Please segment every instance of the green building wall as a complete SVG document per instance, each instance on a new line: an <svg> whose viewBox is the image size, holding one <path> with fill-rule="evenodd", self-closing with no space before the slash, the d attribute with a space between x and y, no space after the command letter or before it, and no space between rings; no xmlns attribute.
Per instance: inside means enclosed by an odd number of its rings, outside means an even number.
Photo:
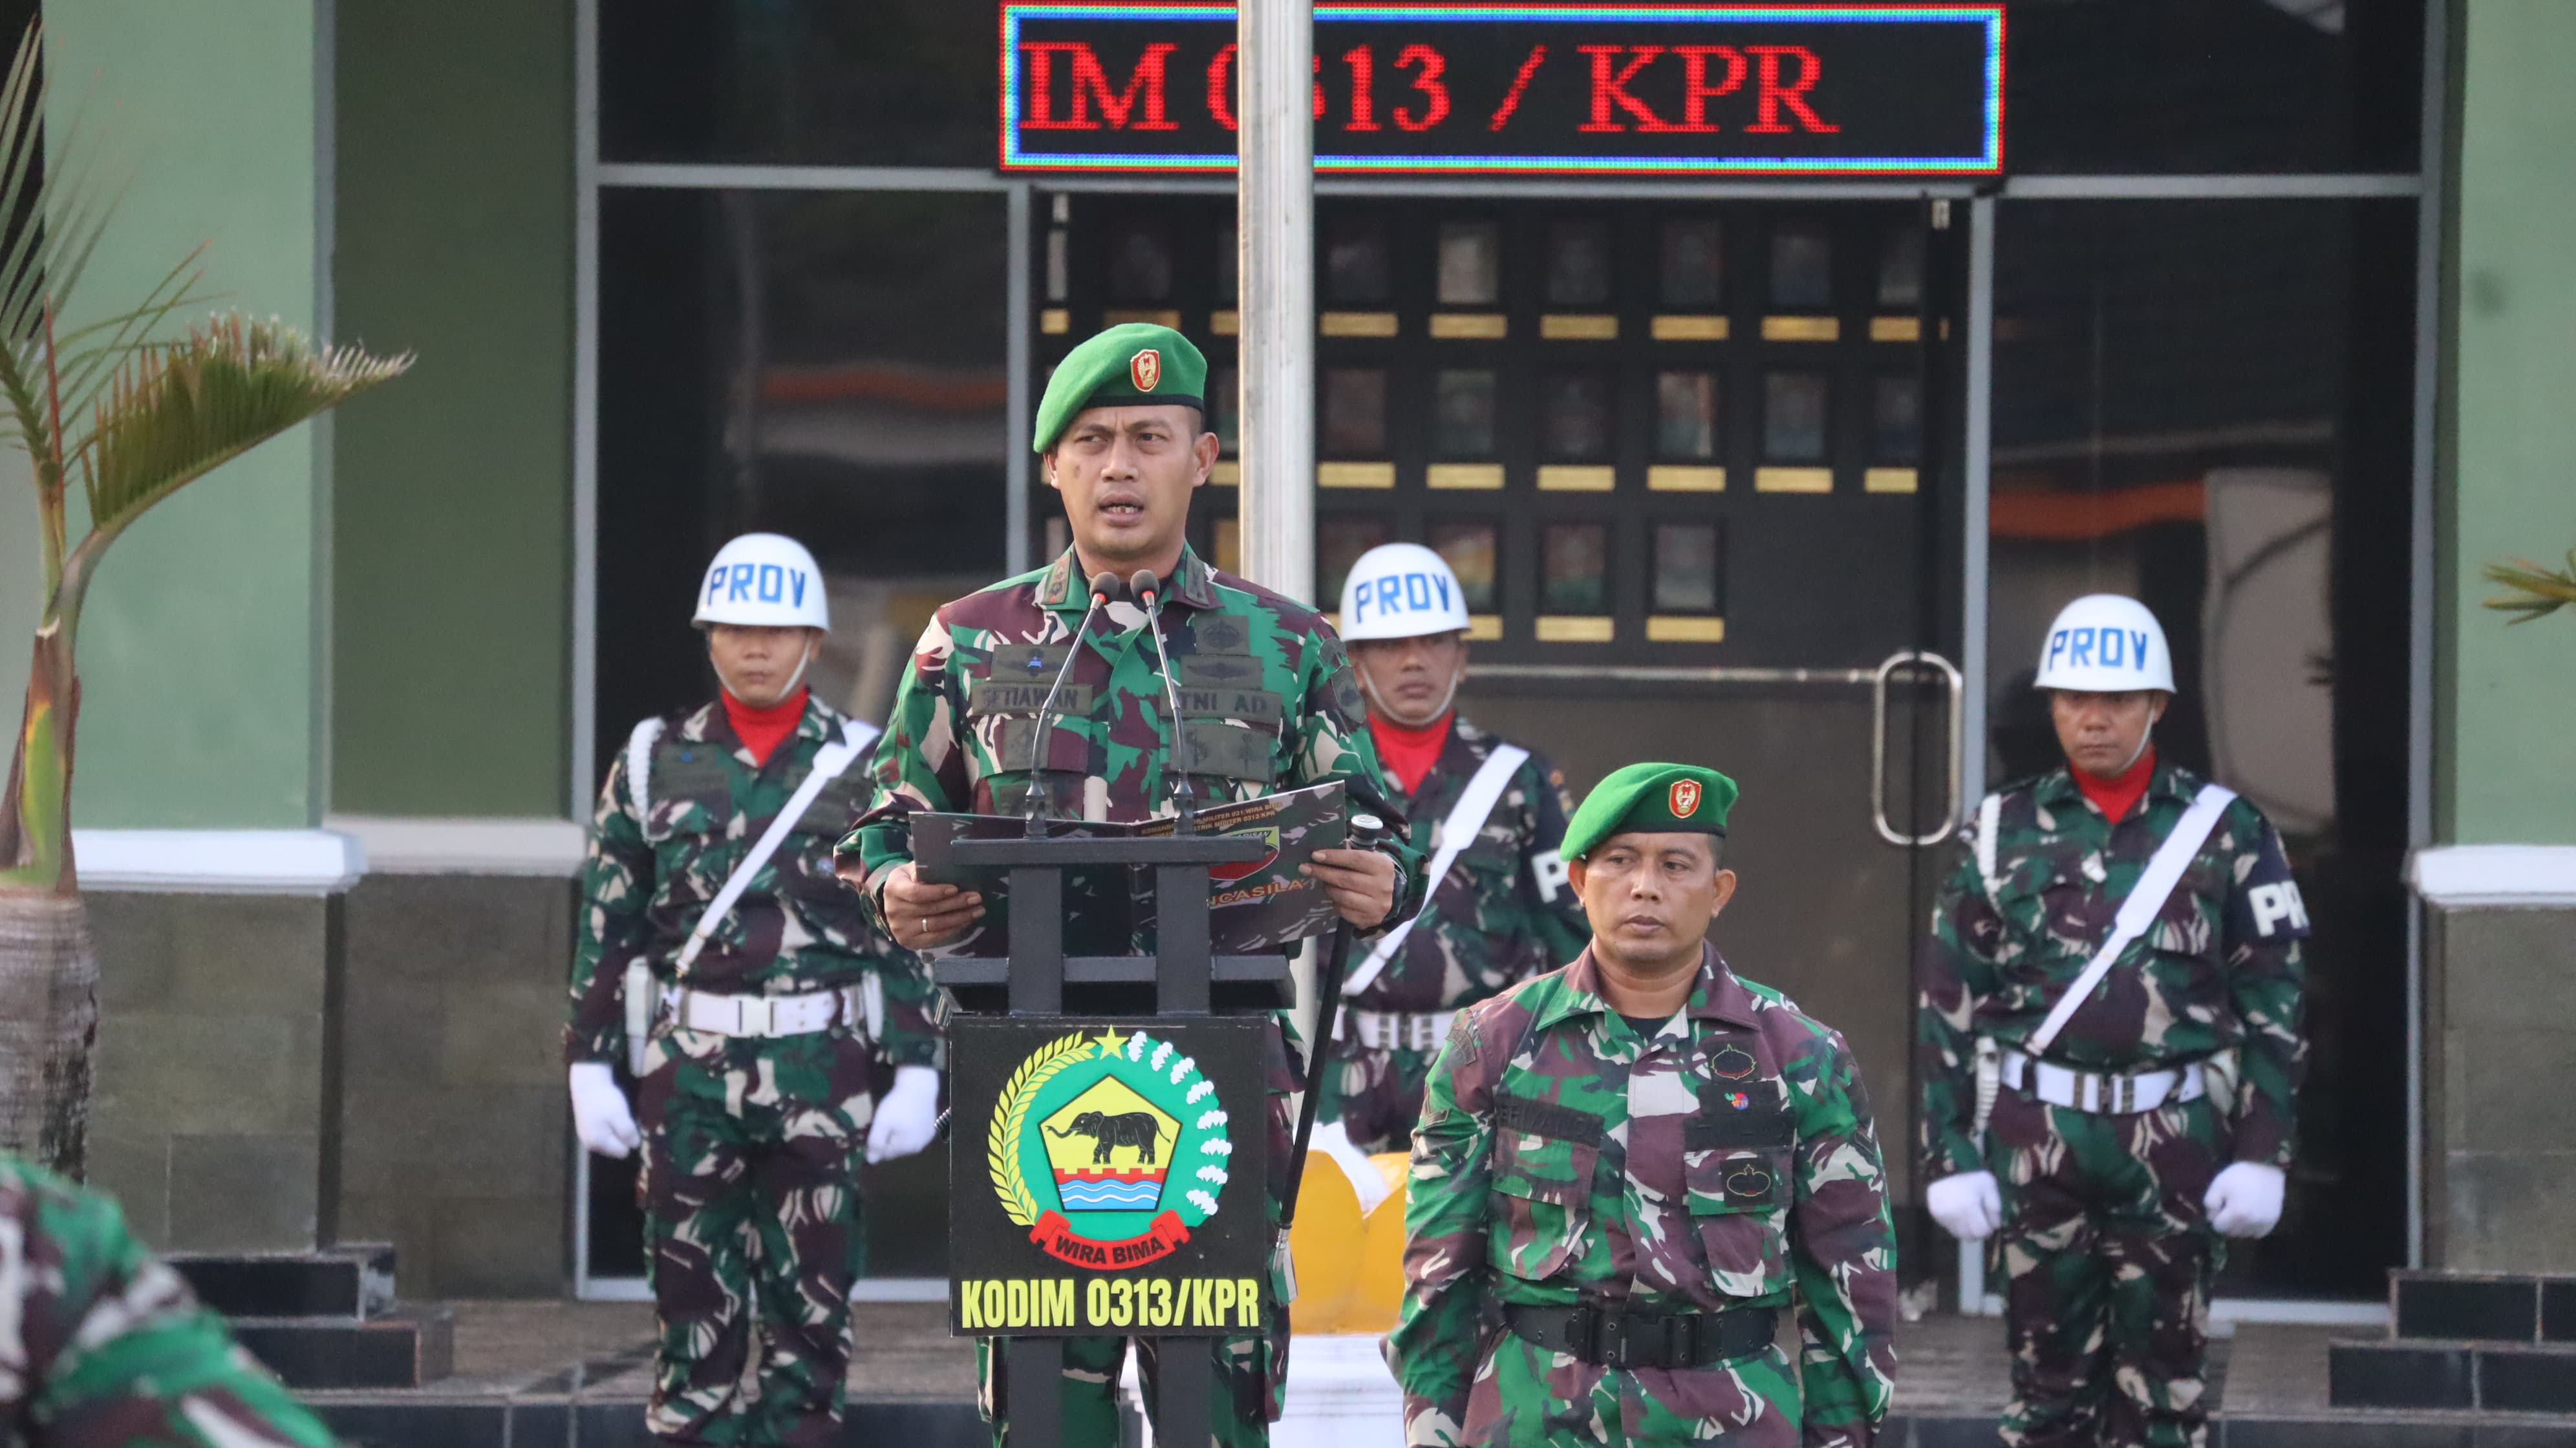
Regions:
<svg viewBox="0 0 2576 1448"><path fill-rule="evenodd" d="M2479 576L2483 564L2513 555L2558 564L2576 544L2576 228L2576 171L2567 154L2576 132L2576 86L2570 86L2566 57L2576 52L2576 5L2562 0L2469 0L2454 10L2458 148L2451 187L2453 248L2447 272L2446 426L2442 431L2442 611L2437 620L2435 746L2438 838L2447 843L2576 844L2576 619L2563 615L2514 628L2479 602L2497 591Z"/></svg>
<svg viewBox="0 0 2576 1448"><path fill-rule="evenodd" d="M337 7L337 326L341 337L420 355L408 378L345 409L336 427L333 811L361 815L563 817L568 799L574 203L571 5L522 0L376 1Z"/></svg>
<svg viewBox="0 0 2576 1448"><path fill-rule="evenodd" d="M79 640L82 680L74 818L85 827L297 828L317 824L326 806L331 507L328 422L280 437L169 498L118 542L97 575ZM313 0L242 0L218 6L168 5L149 0L89 0L49 7L49 136L58 146L77 115L110 162L106 174L131 173L116 219L81 281L75 312L94 318L131 305L202 242L206 285L221 304L316 330L326 319L328 110L315 79L325 72Z"/></svg>
<svg viewBox="0 0 2576 1448"><path fill-rule="evenodd" d="M568 796L574 200L571 6L494 0L333 5L327 0L246 0L213 7L89 0L48 15L55 140L74 119L134 176L80 295L93 314L132 300L201 242L210 301L419 360L409 376L190 485L122 539L102 570L84 623L76 819L83 828L301 828L336 814L562 818ZM23 640L37 617L34 518L21 475L12 470L0 520L0 626Z"/></svg>

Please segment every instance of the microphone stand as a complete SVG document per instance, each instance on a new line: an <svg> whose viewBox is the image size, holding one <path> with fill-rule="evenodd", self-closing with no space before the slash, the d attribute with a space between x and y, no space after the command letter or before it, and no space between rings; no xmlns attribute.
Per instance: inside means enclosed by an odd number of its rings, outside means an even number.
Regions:
<svg viewBox="0 0 2576 1448"><path fill-rule="evenodd" d="M1094 616L1104 605L1122 595L1122 587L1115 575L1104 570L1089 581L1090 603L1068 641L1066 655L1037 715L1028 752L1029 758L1030 786L1024 798L1026 813L1025 837L1034 839L1044 837L1044 819L1055 811L1051 782L1047 783L1039 767L1040 756L1056 701Z"/></svg>
<svg viewBox="0 0 2576 1448"><path fill-rule="evenodd" d="M1129 589L1145 604L1165 686L1171 729L1171 761L1179 777L1172 793L1177 810L1175 834L1184 837L1195 833L1195 790L1191 778L1190 757L1185 725L1179 708L1176 686L1160 622L1161 582L1150 570L1139 570L1129 581Z"/></svg>
<svg viewBox="0 0 2576 1448"><path fill-rule="evenodd" d="M1306 1054L1305 1086L1293 1140L1290 1178L1280 1226L1283 1234L1293 1225L1312 1135L1318 1117L1322 1084L1319 1073L1328 1065L1329 1044L1338 1025L1346 963L1355 931L1347 921L1337 921L1318 988L1319 995L1315 1037Z"/></svg>

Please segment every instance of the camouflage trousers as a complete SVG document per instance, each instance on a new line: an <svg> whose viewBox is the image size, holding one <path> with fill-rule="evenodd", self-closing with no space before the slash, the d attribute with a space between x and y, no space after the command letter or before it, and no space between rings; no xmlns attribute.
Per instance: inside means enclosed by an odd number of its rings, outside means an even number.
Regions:
<svg viewBox="0 0 2576 1448"><path fill-rule="evenodd" d="M1318 1122L1341 1121L1353 1144L1364 1153L1409 1152L1422 1109L1428 1072L1438 1051L1364 1047L1355 1039L1328 1040L1323 1076L1325 1093L1318 1107Z"/></svg>
<svg viewBox="0 0 2576 1448"><path fill-rule="evenodd" d="M676 1029L656 1033L639 1093L646 1138L642 1192L659 1339L648 1427L663 1442L715 1445L837 1444L849 1351L849 1290L862 1265L858 1171L872 1109L865 1042L837 1029L764 1041Z"/></svg>
<svg viewBox="0 0 2576 1448"><path fill-rule="evenodd" d="M2146 1113L2114 1116L2054 1107L2007 1089L1996 1104L1987 1158L1999 1182L2005 1217L1990 1258L2003 1278L2014 1396L2001 1421L2001 1439L2014 1448L2073 1448L2077 1445L2197 1447L2206 1441L2204 1373L2209 1285L2223 1258L2223 1242L2206 1224L2202 1196L2227 1157L2230 1135L2217 1106L2208 1097Z"/></svg>
<svg viewBox="0 0 2576 1448"><path fill-rule="evenodd" d="M1597 1366L1531 1343L1505 1330L1489 1333L1484 1363L1475 1379L1459 1441L1503 1448L1648 1448L1719 1441L1731 1448L1798 1448L1802 1441L1822 1448L1868 1442L1868 1430L1801 1429L1799 1371L1777 1343L1756 1353L1699 1368L1622 1370Z"/></svg>

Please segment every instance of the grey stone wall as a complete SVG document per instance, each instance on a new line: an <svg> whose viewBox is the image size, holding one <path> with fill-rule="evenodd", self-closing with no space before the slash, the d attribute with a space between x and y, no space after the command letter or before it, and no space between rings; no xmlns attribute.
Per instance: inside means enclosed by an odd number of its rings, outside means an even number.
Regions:
<svg viewBox="0 0 2576 1448"><path fill-rule="evenodd" d="M101 965L100 1019L92 1123L91 1180L119 1197L139 1234L158 1248L186 1251L293 1251L334 1239L340 1157L338 1098L341 901L315 897L102 893L87 898Z"/></svg>
<svg viewBox="0 0 2576 1448"><path fill-rule="evenodd" d="M2576 1080L2576 911L2548 909L2463 909L2429 912L2429 1050L2428 1255L2432 1266L2467 1271L2576 1272L2576 1110L2568 1096ZM2392 1123L2390 1150L2404 1151L2403 1133Z"/></svg>
<svg viewBox="0 0 2576 1448"><path fill-rule="evenodd" d="M369 876L347 898L346 1082L341 1119L346 1143L339 1212L343 1239L390 1241L397 1247L401 1294L414 1299L557 1295L568 1281L568 1122L559 1042L572 938L572 884L569 880L494 876Z"/></svg>

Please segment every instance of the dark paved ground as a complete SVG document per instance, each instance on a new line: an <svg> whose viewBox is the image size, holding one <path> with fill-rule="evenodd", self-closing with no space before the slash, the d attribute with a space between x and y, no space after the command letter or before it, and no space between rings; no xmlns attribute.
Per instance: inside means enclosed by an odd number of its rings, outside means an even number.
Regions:
<svg viewBox="0 0 2576 1448"><path fill-rule="evenodd" d="M559 1448L642 1448L641 1402L649 1386L651 1312L645 1304L540 1302L456 1302L455 1376L414 1392L308 1393L337 1430L361 1448ZM2213 1383L2220 1420L2210 1448L2576 1448L2576 1423L2536 1419L2471 1421L2460 1417L2338 1411L2326 1406L2326 1343L2370 1334L2368 1330L2246 1325L2214 1345ZM941 1303L859 1304L847 1443L912 1448L968 1448L986 1441L974 1416L971 1342L947 1336ZM1994 1319L1935 1317L1901 1327L1895 1414L1880 1440L1884 1448L1985 1448L2008 1392L2001 1325Z"/></svg>

